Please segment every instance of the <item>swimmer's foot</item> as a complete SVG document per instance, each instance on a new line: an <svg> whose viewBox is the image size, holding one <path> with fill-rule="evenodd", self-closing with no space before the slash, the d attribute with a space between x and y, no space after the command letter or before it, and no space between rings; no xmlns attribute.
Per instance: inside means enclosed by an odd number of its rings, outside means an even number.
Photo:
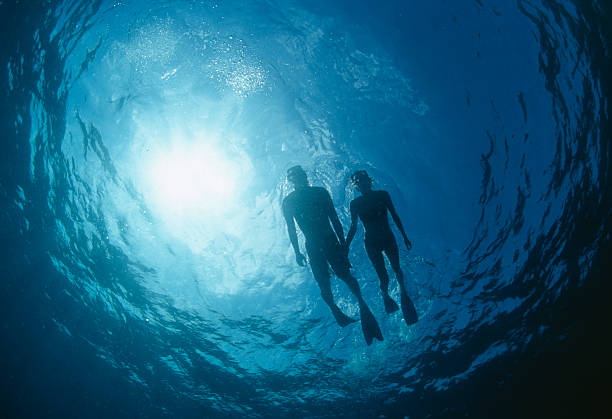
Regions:
<svg viewBox="0 0 612 419"><path fill-rule="evenodd" d="M399 310L399 308L396 302L387 294L383 294L383 297L385 309L387 314L389 314Z"/></svg>
<svg viewBox="0 0 612 419"><path fill-rule="evenodd" d="M339 310L338 310L333 313L336 320L338 324L342 327L344 327L348 325L357 321L357 320L350 317L345 314Z"/></svg>
<svg viewBox="0 0 612 419"><path fill-rule="evenodd" d="M377 339L383 341L382 333L376 320L365 303L360 304L360 313L362 329L367 345L371 345L373 339Z"/></svg>
<svg viewBox="0 0 612 419"><path fill-rule="evenodd" d="M410 326L418 321L418 316L416 310L412 301L408 296L406 292L402 292L401 297L401 305L403 316L405 320L406 324Z"/></svg>

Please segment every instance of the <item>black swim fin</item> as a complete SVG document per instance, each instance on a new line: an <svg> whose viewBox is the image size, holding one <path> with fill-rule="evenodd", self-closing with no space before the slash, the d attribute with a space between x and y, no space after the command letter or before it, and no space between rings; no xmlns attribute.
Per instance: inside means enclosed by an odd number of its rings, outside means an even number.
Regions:
<svg viewBox="0 0 612 419"><path fill-rule="evenodd" d="M384 304L386 313L389 314L399 310L399 308L396 302L387 294L388 295L383 295Z"/></svg>
<svg viewBox="0 0 612 419"><path fill-rule="evenodd" d="M358 321L348 316L338 309L333 311L334 316L338 324L342 327L344 327L352 323Z"/></svg>
<svg viewBox="0 0 612 419"><path fill-rule="evenodd" d="M410 326L410 325L415 324L418 320L418 316L416 310L412 301L408 296L406 292L402 292L401 295L401 307L402 311L406 324Z"/></svg>
<svg viewBox="0 0 612 419"><path fill-rule="evenodd" d="M371 312L365 303L361 303L360 306L360 310L361 324L364 337L368 346L372 343L375 338L381 341L385 340L383 339L382 333L376 320Z"/></svg>

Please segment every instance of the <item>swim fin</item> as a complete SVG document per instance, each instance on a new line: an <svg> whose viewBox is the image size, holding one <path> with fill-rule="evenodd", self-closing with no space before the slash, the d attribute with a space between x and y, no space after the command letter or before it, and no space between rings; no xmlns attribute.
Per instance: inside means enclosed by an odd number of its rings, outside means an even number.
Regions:
<svg viewBox="0 0 612 419"><path fill-rule="evenodd" d="M333 310L333 313L336 320L338 324L342 327L348 326L347 325L357 321L357 320L352 318L348 316L338 309L337 310Z"/></svg>
<svg viewBox="0 0 612 419"><path fill-rule="evenodd" d="M415 324L418 320L418 316L416 310L412 301L408 296L406 292L401 292L401 307L402 311L406 324L410 326L410 325Z"/></svg>
<svg viewBox="0 0 612 419"><path fill-rule="evenodd" d="M369 346L375 338L381 341L385 340L383 339L382 333L376 320L371 312L367 306L364 301L364 303L360 304L360 313L362 330L367 344Z"/></svg>
<svg viewBox="0 0 612 419"><path fill-rule="evenodd" d="M389 314L399 310L399 308L396 302L387 294L383 294L383 297L385 309L386 313Z"/></svg>

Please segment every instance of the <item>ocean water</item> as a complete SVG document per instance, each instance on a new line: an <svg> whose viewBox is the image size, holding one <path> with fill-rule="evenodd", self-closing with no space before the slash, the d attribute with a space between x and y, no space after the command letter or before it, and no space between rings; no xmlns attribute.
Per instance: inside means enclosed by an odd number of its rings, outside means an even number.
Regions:
<svg viewBox="0 0 612 419"><path fill-rule="evenodd" d="M610 121L612 9L608 1L557 0L395 1L138 1L2 1L0 7L3 30L0 54L2 149L0 156L0 262L0 358L2 390L0 416L10 418L214 418L341 417L354 418L487 417L604 417L610 414L610 277L612 210ZM421 320L408 327L398 313L386 315L375 273L365 253L361 226L350 252L353 271L386 339L367 347L358 323L338 328L309 270L296 265L279 206L291 189L284 173L296 163L305 167L313 184L328 188L346 232L350 221L347 205L357 196L348 179L353 170L368 169L376 188L389 191L414 248L400 252L407 288ZM351 316L359 307L344 284L332 279L335 301ZM399 302L398 284L391 279L391 295Z"/></svg>

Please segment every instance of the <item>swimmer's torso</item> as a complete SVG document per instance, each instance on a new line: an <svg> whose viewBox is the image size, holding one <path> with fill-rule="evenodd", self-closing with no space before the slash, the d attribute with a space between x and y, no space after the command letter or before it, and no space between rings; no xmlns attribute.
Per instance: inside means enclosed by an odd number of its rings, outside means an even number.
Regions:
<svg viewBox="0 0 612 419"><path fill-rule="evenodd" d="M305 236L308 242L315 242L325 240L331 237L336 238L330 224L329 216L333 210L333 204L330 195L324 188L318 187L304 187L296 190L287 196L283 202L283 209L284 213L294 217L298 225Z"/></svg>
<svg viewBox="0 0 612 419"><path fill-rule="evenodd" d="M365 237L367 241L372 240L387 238L392 234L388 220L387 212L390 204L390 195L385 191L371 191L357 198L351 202L351 213L357 215L361 220L364 226L366 232Z"/></svg>

